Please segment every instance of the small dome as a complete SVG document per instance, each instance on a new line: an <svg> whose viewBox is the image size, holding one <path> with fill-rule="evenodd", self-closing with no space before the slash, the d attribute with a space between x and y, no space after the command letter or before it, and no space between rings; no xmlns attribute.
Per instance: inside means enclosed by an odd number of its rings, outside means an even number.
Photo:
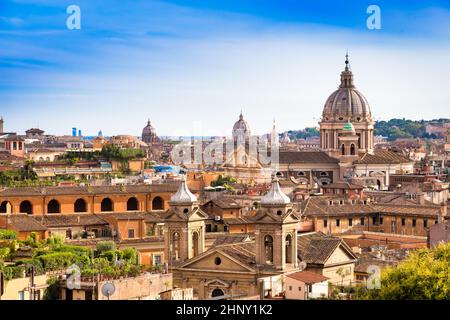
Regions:
<svg viewBox="0 0 450 320"><path fill-rule="evenodd" d="M355 132L355 129L352 123L350 122L346 122L348 123L345 123L342 130L346 132Z"/></svg>
<svg viewBox="0 0 450 320"><path fill-rule="evenodd" d="M261 204L264 205L281 205L287 204L291 203L289 197L284 194L281 189L277 178L275 178L272 182L271 188L270 189L268 193L261 198Z"/></svg>
<svg viewBox="0 0 450 320"><path fill-rule="evenodd" d="M180 204L192 203L197 201L197 197L193 194L192 194L188 188L185 180L183 179L176 193L172 195L170 199L171 203Z"/></svg>
<svg viewBox="0 0 450 320"><path fill-rule="evenodd" d="M245 140L249 138L251 133L250 128L248 124L243 118L242 111L239 117L239 119L234 125L233 127L232 136L235 140L239 137L240 137Z"/></svg>

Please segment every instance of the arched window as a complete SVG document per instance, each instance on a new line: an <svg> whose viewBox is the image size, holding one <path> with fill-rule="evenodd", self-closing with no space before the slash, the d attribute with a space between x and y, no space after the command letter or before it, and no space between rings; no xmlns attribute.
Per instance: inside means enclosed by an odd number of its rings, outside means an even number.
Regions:
<svg viewBox="0 0 450 320"><path fill-rule="evenodd" d="M351 144L350 153L351 155L355 155L355 145L353 144Z"/></svg>
<svg viewBox="0 0 450 320"><path fill-rule="evenodd" d="M345 155L345 146L346 145L342 144L341 149L341 154L344 155Z"/></svg>
<svg viewBox="0 0 450 320"><path fill-rule="evenodd" d="M102 212L109 211L113 211L113 203L111 199L109 198L104 198L101 203L101 210Z"/></svg>
<svg viewBox="0 0 450 320"><path fill-rule="evenodd" d="M52 199L47 205L47 213L60 213L60 205L58 201L54 199Z"/></svg>
<svg viewBox="0 0 450 320"><path fill-rule="evenodd" d="M10 202L8 201L3 201L0 205L0 213L12 213L12 207Z"/></svg>
<svg viewBox="0 0 450 320"><path fill-rule="evenodd" d="M33 208L31 202L27 200L20 202L20 213L34 214L33 213Z"/></svg>
<svg viewBox="0 0 450 320"><path fill-rule="evenodd" d="M199 253L199 237L198 232L193 232L192 236L193 256L194 257L198 255Z"/></svg>
<svg viewBox="0 0 450 320"><path fill-rule="evenodd" d="M158 196L152 200L152 210L164 210L164 202L162 198Z"/></svg>
<svg viewBox="0 0 450 320"><path fill-rule="evenodd" d="M224 293L222 289L216 288L212 291L211 296L212 297L219 297L224 296Z"/></svg>
<svg viewBox="0 0 450 320"><path fill-rule="evenodd" d="M266 263L272 264L273 262L273 240L272 236L268 235L267 234L264 238L264 244Z"/></svg>
<svg viewBox="0 0 450 320"><path fill-rule="evenodd" d="M293 249L292 243L292 239L291 235L287 235L285 241L286 241L285 246L285 262L288 263L292 263L292 247Z"/></svg>
<svg viewBox="0 0 450 320"><path fill-rule="evenodd" d="M135 211L139 210L139 205L138 200L134 197L132 197L128 199L127 204L127 211Z"/></svg>
<svg viewBox="0 0 450 320"><path fill-rule="evenodd" d="M179 258L180 239L180 236L178 232L174 232L172 235L171 246L172 256L171 254L172 260L178 260Z"/></svg>
<svg viewBox="0 0 450 320"><path fill-rule="evenodd" d="M84 199L80 198L81 199L77 199L74 204L74 212L85 212L87 211L87 207L86 202Z"/></svg>

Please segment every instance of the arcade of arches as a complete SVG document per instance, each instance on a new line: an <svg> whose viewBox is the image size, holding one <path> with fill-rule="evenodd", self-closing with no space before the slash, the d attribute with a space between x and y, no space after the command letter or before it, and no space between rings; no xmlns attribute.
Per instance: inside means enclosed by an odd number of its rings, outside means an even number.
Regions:
<svg viewBox="0 0 450 320"><path fill-rule="evenodd" d="M40 196L4 197L0 197L0 214L14 214L23 213L36 215L49 214L93 213L111 212L116 213L131 211L147 212L154 210L167 210L170 196L170 193L152 196L141 194L122 196L109 195L97 196L81 194L77 196L56 196L48 197L44 195Z"/></svg>

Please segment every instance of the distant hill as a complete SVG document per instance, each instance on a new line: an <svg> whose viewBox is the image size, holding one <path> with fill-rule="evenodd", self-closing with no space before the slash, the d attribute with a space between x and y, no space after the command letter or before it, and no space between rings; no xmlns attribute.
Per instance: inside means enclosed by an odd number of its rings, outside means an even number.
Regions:
<svg viewBox="0 0 450 320"><path fill-rule="evenodd" d="M426 127L428 124L437 125L450 122L450 119L445 118L430 120L420 120L418 121L408 120L404 119L392 119L388 121L377 121L375 124L375 135L380 135L388 138L389 142L395 140L399 138L437 138L434 134L429 135L426 131Z"/></svg>
<svg viewBox="0 0 450 320"><path fill-rule="evenodd" d="M429 135L426 131L426 127L428 124L437 125L450 122L450 119L445 118L430 120L421 120L417 121L402 119L397 119L395 118L388 121L375 121L375 135L380 135L386 137L390 141L392 141L401 138L437 138L434 134ZM315 136L319 136L319 132L317 128L312 128L308 127L301 130L289 130L288 134L291 139L304 139Z"/></svg>

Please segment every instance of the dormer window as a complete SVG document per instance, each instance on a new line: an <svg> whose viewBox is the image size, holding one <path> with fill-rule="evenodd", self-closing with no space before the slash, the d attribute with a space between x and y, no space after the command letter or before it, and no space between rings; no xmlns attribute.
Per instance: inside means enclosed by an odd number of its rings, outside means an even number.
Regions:
<svg viewBox="0 0 450 320"><path fill-rule="evenodd" d="M282 215L282 211L280 210L278 210L277 213L278 216L281 216Z"/></svg>
<svg viewBox="0 0 450 320"><path fill-rule="evenodd" d="M341 199L339 202L340 205L343 205L344 203L343 199L342 201Z"/></svg>

